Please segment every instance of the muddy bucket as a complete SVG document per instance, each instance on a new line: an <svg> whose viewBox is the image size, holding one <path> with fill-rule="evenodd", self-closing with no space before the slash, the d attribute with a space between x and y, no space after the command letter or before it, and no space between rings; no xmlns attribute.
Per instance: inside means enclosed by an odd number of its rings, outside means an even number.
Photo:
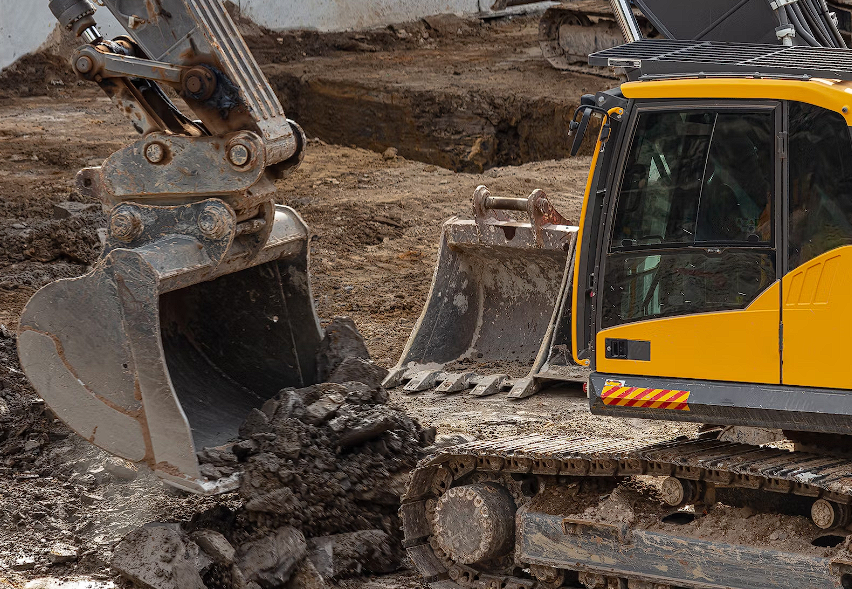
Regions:
<svg viewBox="0 0 852 589"><path fill-rule="evenodd" d="M287 386L303 387L316 381L316 353L322 334L313 304L308 269L308 228L296 212L287 207L269 205L263 230L257 232L257 220L239 224L233 210L221 200L211 199L183 206L155 207L125 203L112 209L110 232L103 254L93 269L85 276L50 283L32 297L21 318L18 337L19 356L25 373L52 410L77 433L109 452L136 463L146 463L170 484L198 493L217 493L237 487L236 477L211 482L200 475L196 451L233 441L248 412Z"/></svg>
<svg viewBox="0 0 852 589"><path fill-rule="evenodd" d="M386 386L405 384L406 392L415 392L435 387L442 392L457 392L473 386L473 395L482 396L495 393L504 388L511 388L510 397L519 398L531 395L548 379L582 380L586 375L571 360L570 315L570 279L577 231L552 207L543 191L537 190L527 198L494 198L483 185L474 194L474 220L451 219L444 224L438 262L429 296L422 314L410 336L399 362L386 381ZM505 210L524 212L529 220L521 221L510 219Z"/></svg>

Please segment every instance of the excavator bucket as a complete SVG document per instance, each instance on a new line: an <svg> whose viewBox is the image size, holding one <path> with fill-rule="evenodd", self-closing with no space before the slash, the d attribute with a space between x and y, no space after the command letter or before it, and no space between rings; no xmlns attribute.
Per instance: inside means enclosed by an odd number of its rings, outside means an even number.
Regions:
<svg viewBox="0 0 852 589"><path fill-rule="evenodd" d="M537 189L527 198L494 198L483 185L474 194L474 220L451 219L444 224L438 262L428 300L398 363L385 382L386 386L404 385L407 392L416 392L432 388L445 393L458 392L473 386L473 396L485 396L509 387L511 398L522 398L535 393L543 382L550 380L585 380L586 371L574 363L571 352L570 297L573 256L577 231L552 207L543 191ZM526 212L528 221L512 220L503 210Z"/></svg>
<svg viewBox="0 0 852 589"><path fill-rule="evenodd" d="M308 227L294 210L279 205L270 211L271 227L254 241L234 240L240 230L234 211L220 200L210 199L182 206L156 207L125 203L112 210L110 234L100 260L86 276L49 283L30 300L20 320L18 341L20 361L27 376L54 412L80 435L111 453L136 463L146 463L170 484L198 493L211 494L235 488L237 477L210 482L201 475L195 452L233 440L248 412L286 387L303 387L316 381L316 353L322 334L314 308L308 269ZM144 233L134 237L125 230L136 219L144 219ZM132 237L121 243L115 236Z"/></svg>

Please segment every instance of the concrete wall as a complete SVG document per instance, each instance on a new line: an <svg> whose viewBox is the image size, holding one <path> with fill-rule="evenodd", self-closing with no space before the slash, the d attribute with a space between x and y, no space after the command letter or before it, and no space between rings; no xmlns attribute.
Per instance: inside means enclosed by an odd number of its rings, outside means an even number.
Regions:
<svg viewBox="0 0 852 589"><path fill-rule="evenodd" d="M36 50L44 44L57 24L48 7L48 0L0 0L0 70L23 55ZM108 9L102 8L97 13L98 21L104 35L115 36L124 32Z"/></svg>
<svg viewBox="0 0 852 589"><path fill-rule="evenodd" d="M459 13L475 13L488 11L492 0L243 0L233 0L245 14L259 24L277 30L304 28L328 31L365 28L418 19L430 15L450 12ZM45 41L55 26L55 22L48 8L48 0L0 0L0 68L5 67L22 55L38 49ZM120 28L107 9L103 8L97 12L97 19L104 33L110 35L119 34Z"/></svg>
<svg viewBox="0 0 852 589"><path fill-rule="evenodd" d="M273 29L311 28L326 31L367 28L374 26L415 20L424 16L449 12L460 13L474 13L486 10L492 3L486 0L313 0L305 2L281 0L235 0L244 13L258 23Z"/></svg>

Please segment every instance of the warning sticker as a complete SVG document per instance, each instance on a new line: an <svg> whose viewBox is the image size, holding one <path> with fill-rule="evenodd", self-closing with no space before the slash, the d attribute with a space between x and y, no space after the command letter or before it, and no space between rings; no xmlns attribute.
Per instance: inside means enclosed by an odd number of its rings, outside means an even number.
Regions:
<svg viewBox="0 0 852 589"><path fill-rule="evenodd" d="M605 405L620 406L639 408L656 408L674 410L689 411L688 399L690 395L690 391L633 387L625 386L625 382L607 381L603 389L601 397Z"/></svg>

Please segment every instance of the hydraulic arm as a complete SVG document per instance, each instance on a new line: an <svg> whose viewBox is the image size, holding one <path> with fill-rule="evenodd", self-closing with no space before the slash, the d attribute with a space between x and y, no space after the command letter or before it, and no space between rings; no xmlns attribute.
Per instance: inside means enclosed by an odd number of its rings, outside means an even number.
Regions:
<svg viewBox="0 0 852 589"><path fill-rule="evenodd" d="M127 30L127 35L107 41L98 30L90 0L52 0L49 6L61 24L86 43L72 55L72 66L80 78L97 83L142 136L134 143L112 154L100 167L82 169L77 178L80 193L100 199L109 215L108 237L101 257L91 272L77 279L54 282L37 293L25 308L19 327L19 353L25 373L53 410L79 434L112 453L148 465L171 483L198 492L218 492L234 486L237 480L209 481L200 472L195 452L232 440L245 413L287 386L305 386L315 381L315 351L322 337L310 290L307 253L308 229L295 210L274 204L275 183L299 165L305 142L301 129L289 119L220 0L107 0L102 3ZM182 102L194 116L189 117L176 106Z"/></svg>

